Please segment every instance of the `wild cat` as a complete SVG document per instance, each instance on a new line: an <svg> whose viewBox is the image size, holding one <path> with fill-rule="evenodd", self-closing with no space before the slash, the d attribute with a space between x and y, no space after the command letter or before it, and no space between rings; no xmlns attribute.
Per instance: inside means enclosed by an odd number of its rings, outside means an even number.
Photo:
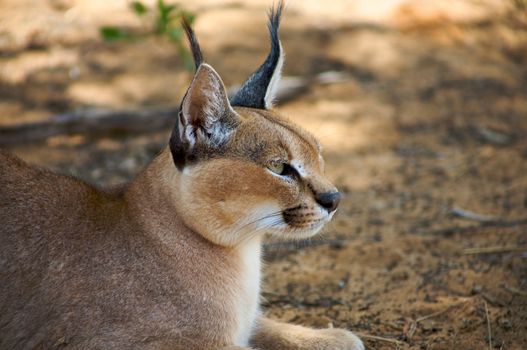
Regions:
<svg viewBox="0 0 527 350"><path fill-rule="evenodd" d="M361 341L352 333L342 329L312 329L273 321L263 316L259 308L261 239L265 233L294 240L313 236L332 218L341 196L324 175L324 164L317 139L271 109L283 62L283 54L278 35L282 2L270 14L271 51L263 64L242 86L238 93L229 101L222 80L214 69L203 61L198 42L191 28L186 26L197 70L182 103L168 146L132 181L118 190L98 189L77 179L32 167L4 151L0 151L0 349L178 349L353 350L364 349Z"/></svg>

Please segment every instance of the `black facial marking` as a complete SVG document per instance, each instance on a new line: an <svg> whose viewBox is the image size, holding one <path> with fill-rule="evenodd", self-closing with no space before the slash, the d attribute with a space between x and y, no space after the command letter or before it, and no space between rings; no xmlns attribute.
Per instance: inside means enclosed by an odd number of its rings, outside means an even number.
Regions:
<svg viewBox="0 0 527 350"><path fill-rule="evenodd" d="M179 120L175 125L173 130L169 141L169 145L174 162L176 167L180 172L184 168L185 164L187 147L183 142L179 136L180 135L179 126ZM178 118L181 118L181 111L178 115Z"/></svg>
<svg viewBox="0 0 527 350"><path fill-rule="evenodd" d="M307 206L305 205L299 205L297 206L285 209L284 212L290 213L296 210L303 209L307 209Z"/></svg>
<svg viewBox="0 0 527 350"><path fill-rule="evenodd" d="M312 221L316 222L321 221L318 219L314 220L309 218L317 215L311 211L307 212L302 211L309 209L309 206L305 204L301 204L296 206L283 210L282 215L285 223L292 226L299 226Z"/></svg>

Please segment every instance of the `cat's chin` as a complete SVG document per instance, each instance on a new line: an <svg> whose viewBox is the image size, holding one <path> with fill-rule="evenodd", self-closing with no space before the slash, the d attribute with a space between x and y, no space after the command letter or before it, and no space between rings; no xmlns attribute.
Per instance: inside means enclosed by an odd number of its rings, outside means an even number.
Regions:
<svg viewBox="0 0 527 350"><path fill-rule="evenodd" d="M336 211L334 211L316 220L312 223L308 224L304 226L300 226L285 224L283 228L278 232L272 234L271 236L276 239L283 240L301 240L308 239L318 234L327 223L331 221Z"/></svg>
<svg viewBox="0 0 527 350"><path fill-rule="evenodd" d="M328 218L321 220L314 224L309 225L305 227L297 227L288 225L284 225L281 229L273 232L269 232L270 239L282 241L285 240L302 240L310 238L318 234L325 225L330 220L330 216Z"/></svg>

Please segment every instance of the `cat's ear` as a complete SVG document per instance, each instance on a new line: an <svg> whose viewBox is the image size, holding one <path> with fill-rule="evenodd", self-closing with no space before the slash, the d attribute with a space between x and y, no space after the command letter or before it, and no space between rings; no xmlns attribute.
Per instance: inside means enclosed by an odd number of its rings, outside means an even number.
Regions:
<svg viewBox="0 0 527 350"><path fill-rule="evenodd" d="M207 150L211 152L220 148L227 142L232 132L238 124L239 118L230 105L225 87L218 73L209 64L201 63L198 67L192 82L182 101L177 123L172 133L170 144L173 157L177 167L182 169L187 161L196 157L199 150Z"/></svg>
<svg viewBox="0 0 527 350"><path fill-rule="evenodd" d="M271 49L265 61L248 79L231 99L232 106L239 106L262 109L269 109L272 107L280 78L284 60L284 53L279 38L279 30L280 20L283 8L283 1L279 1L276 9L273 7L270 12L268 25L271 42Z"/></svg>

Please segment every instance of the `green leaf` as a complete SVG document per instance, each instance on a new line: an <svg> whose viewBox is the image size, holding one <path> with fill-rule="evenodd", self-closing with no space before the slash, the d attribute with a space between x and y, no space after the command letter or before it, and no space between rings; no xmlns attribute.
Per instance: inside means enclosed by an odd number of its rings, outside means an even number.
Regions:
<svg viewBox="0 0 527 350"><path fill-rule="evenodd" d="M165 6L164 0L158 0L157 3L157 7L159 12L162 13Z"/></svg>
<svg viewBox="0 0 527 350"><path fill-rule="evenodd" d="M158 0L158 1L157 5L160 17L168 18L169 13L176 9L176 5L169 4L165 4L164 0Z"/></svg>
<svg viewBox="0 0 527 350"><path fill-rule="evenodd" d="M183 29L179 27L175 27L177 28L172 28L168 31L168 35L171 40L173 41L180 42L182 39L183 33Z"/></svg>
<svg viewBox="0 0 527 350"><path fill-rule="evenodd" d="M157 7L158 7L158 11L155 22L155 30L157 34L162 34L168 32L168 28L173 16L170 16L172 12L178 8L174 5L169 5L165 4L164 0L158 0Z"/></svg>
<svg viewBox="0 0 527 350"><path fill-rule="evenodd" d="M155 33L160 34L162 34L166 32L167 28L167 22L162 18L157 18L155 22Z"/></svg>
<svg viewBox="0 0 527 350"><path fill-rule="evenodd" d="M133 1L130 5L132 9L137 15L141 16L147 13L148 11L148 9L142 2L138 1Z"/></svg>
<svg viewBox="0 0 527 350"><path fill-rule="evenodd" d="M105 41L116 41L128 39L130 38L129 34L124 30L123 29L118 27L107 26L105 27L100 28L100 33L102 37Z"/></svg>
<svg viewBox="0 0 527 350"><path fill-rule="evenodd" d="M170 13L175 10L176 10L177 7L174 5L166 5L163 10L162 12L163 16L168 18Z"/></svg>

